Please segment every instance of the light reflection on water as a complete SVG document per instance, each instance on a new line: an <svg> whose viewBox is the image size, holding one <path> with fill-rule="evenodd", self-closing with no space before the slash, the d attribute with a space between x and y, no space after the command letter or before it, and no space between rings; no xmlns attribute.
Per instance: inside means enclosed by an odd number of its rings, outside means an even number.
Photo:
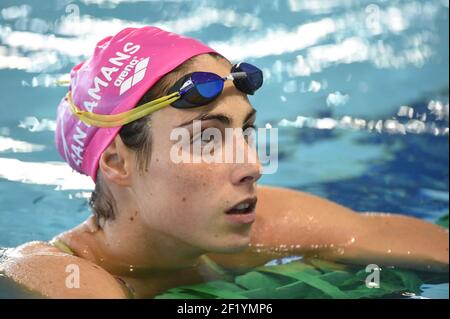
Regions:
<svg viewBox="0 0 450 319"><path fill-rule="evenodd" d="M444 105L441 101L430 101L428 105L428 112L424 113L416 113L412 107L406 106L401 106L397 113L397 117L385 120L368 120L346 116L340 119L326 118L314 118L299 116L295 121L291 121L284 119L279 122L279 126L301 128L305 127L323 130L323 129L330 130L338 128L341 129L364 130L371 132L394 134L431 134L435 136L449 136L448 122L449 114L449 104ZM427 121L431 113L438 121ZM438 122L445 122L440 124Z"/></svg>

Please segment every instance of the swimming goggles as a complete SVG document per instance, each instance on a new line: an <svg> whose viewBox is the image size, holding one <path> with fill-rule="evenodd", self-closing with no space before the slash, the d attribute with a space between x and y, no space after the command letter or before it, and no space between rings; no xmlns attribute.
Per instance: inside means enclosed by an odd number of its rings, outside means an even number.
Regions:
<svg viewBox="0 0 450 319"><path fill-rule="evenodd" d="M176 108L181 109L191 108L203 106L212 102L219 97L223 90L225 81L232 80L236 88L246 94L251 95L263 85L263 72L258 68L248 63L242 62L233 66L229 75L222 77L214 73L206 72L193 72L186 75L179 79L169 91L167 95L136 107L128 111L112 115L100 114L81 110L74 104L70 90L66 96L71 112L82 121L92 126L101 127L111 127L122 126L138 119L146 116L166 106L171 105Z"/></svg>

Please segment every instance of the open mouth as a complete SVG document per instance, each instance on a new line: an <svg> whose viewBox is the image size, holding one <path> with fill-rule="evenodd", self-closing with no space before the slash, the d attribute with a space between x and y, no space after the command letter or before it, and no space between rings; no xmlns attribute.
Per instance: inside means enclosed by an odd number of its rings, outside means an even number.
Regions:
<svg viewBox="0 0 450 319"><path fill-rule="evenodd" d="M257 197L253 197L242 201L238 203L229 209L224 213L232 215L246 214L253 213L255 209L257 201Z"/></svg>

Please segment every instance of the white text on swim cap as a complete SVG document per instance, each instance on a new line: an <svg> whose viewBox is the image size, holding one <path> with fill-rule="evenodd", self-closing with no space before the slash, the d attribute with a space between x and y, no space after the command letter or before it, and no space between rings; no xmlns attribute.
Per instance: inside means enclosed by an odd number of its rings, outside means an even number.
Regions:
<svg viewBox="0 0 450 319"><path fill-rule="evenodd" d="M127 91L139 82L144 78L147 67L149 60L149 56L147 58L139 62L139 60L135 59L132 60L129 65L126 66L124 70L119 76L114 83L115 86L120 86L120 91L119 95L121 95ZM124 80L124 79L128 74L135 64L134 75L130 76L128 79Z"/></svg>
<svg viewBox="0 0 450 319"><path fill-rule="evenodd" d="M140 48L140 45L136 45L131 42L126 42L121 51L115 52L115 55L107 60L107 64L101 67L99 74L94 78L92 87L88 89L88 96L92 99L85 99L82 103L86 111L93 112L98 105L102 98L102 87L106 89L113 80L113 74L119 71L126 61L130 59ZM70 158L77 167L81 167L83 160L85 148L85 140L88 135L86 132L90 125L79 120L78 122L71 139L72 143L69 147L70 151Z"/></svg>

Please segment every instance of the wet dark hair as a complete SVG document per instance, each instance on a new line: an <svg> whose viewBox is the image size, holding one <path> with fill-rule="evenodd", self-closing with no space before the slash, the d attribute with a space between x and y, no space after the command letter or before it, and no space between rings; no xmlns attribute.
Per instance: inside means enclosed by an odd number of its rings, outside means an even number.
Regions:
<svg viewBox="0 0 450 319"><path fill-rule="evenodd" d="M151 157L152 136L151 131L151 114L145 117L125 125L119 130L119 135L125 146L136 153L136 161L137 167L141 172L146 168ZM115 201L111 193L102 178L101 170L98 169L96 180L95 188L91 195L90 199L88 203L100 227L107 219L114 219L115 215ZM182 75L186 74L194 62L197 57L193 57L162 77L158 82L149 89L139 101L137 105L143 104L162 96L166 95L168 91ZM222 56L214 53L206 54L219 60L223 59L232 64Z"/></svg>

